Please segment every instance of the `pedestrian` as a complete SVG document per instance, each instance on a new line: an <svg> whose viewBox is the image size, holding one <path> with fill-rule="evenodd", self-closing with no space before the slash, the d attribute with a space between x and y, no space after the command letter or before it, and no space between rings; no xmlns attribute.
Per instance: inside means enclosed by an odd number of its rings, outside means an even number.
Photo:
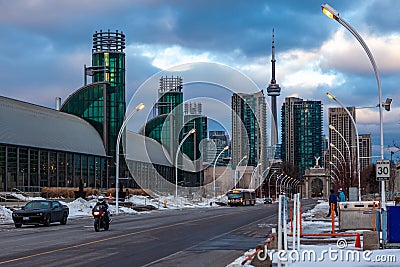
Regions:
<svg viewBox="0 0 400 267"><path fill-rule="evenodd" d="M339 188L339 192L338 199L339 202L344 202L346 201L346 197L342 189L343 188Z"/></svg>
<svg viewBox="0 0 400 267"><path fill-rule="evenodd" d="M330 190L329 203L329 211L327 216L325 217L330 217L331 215L331 205L333 205L333 208L335 212L335 215L338 216L337 206L338 198L333 189Z"/></svg>

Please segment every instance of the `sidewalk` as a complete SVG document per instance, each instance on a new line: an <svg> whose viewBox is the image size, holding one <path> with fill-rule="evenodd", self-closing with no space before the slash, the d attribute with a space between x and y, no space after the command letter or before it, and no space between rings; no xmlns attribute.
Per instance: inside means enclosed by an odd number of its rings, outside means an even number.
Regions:
<svg viewBox="0 0 400 267"><path fill-rule="evenodd" d="M384 249L370 251L355 247L355 237L323 237L319 238L311 237L302 237L300 244L300 251L292 250L292 237L288 236L288 251L284 253L280 266L307 267L312 266L325 267L338 266L342 267L347 266L351 267L356 266L370 267L381 266L400 266L400 249ZM324 201L320 201L315 207L307 212L303 213L303 234L312 233L330 233L332 229L331 218L326 218L328 211L328 202ZM240 265L244 260L256 250L251 249L243 253L245 254L226 266L228 267L251 266L251 260L247 261L245 265ZM274 266L278 266L278 251L268 251ZM335 218L335 233L338 229L338 218ZM352 233L357 231L348 231Z"/></svg>

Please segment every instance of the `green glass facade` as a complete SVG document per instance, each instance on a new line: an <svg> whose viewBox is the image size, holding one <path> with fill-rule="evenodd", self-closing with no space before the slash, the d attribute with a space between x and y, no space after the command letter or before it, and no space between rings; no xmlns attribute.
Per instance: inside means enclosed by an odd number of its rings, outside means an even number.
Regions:
<svg viewBox="0 0 400 267"><path fill-rule="evenodd" d="M315 157L323 157L323 145L322 118L323 114L321 101L304 101L298 98L287 98L281 109L282 140L281 153L282 160L298 167L302 175L304 175L306 169L309 169L315 165Z"/></svg>
<svg viewBox="0 0 400 267"><path fill-rule="evenodd" d="M126 110L125 89L125 54L123 50L125 47L125 36L117 31L115 32L98 32L93 35L92 67L85 69L85 75L92 75L92 83L77 90L73 95L69 97L61 107L61 111L79 116L89 122L98 132L102 138L108 156L112 157L109 170L111 176L115 176L115 168L116 142L119 131L124 120ZM127 170L123 156L120 157L120 168L122 177L126 176ZM123 154L122 147L119 154Z"/></svg>

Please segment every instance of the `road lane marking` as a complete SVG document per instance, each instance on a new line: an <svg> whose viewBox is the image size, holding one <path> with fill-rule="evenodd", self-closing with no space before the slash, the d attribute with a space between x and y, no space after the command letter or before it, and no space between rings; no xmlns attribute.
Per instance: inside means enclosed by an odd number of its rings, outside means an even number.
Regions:
<svg viewBox="0 0 400 267"><path fill-rule="evenodd" d="M164 229L191 223L224 216L232 216L232 214L243 213L250 210L246 210L242 211L238 211L233 213L216 215L204 218L202 218L181 222L169 225L166 225L139 231L129 233L111 237L106 238L88 242L56 249L43 252L29 255L21 257L0 262L0 265L14 262L32 258L46 255L67 250L86 246L100 243L116 239L130 236L149 232Z"/></svg>
<svg viewBox="0 0 400 267"><path fill-rule="evenodd" d="M188 251L194 248L195 247L200 245L205 242L209 242L219 238L225 235L229 234L242 228L250 225L261 220L269 219L274 216L276 216L276 214L271 214L273 215L270 215L265 218L260 219L254 222L251 222L245 225L243 225L239 227L227 232L211 238L209 240L203 241L198 244L196 244L183 250L175 252L175 253L169 255L155 261L154 261L142 266L142 267L146 267L151 266L155 264L159 263L169 258L174 257L179 254L183 252Z"/></svg>

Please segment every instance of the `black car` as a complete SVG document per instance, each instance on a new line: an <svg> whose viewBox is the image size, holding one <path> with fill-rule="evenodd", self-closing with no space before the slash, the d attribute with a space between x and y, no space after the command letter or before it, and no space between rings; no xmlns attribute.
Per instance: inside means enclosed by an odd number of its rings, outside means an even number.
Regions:
<svg viewBox="0 0 400 267"><path fill-rule="evenodd" d="M42 224L48 226L54 222L59 222L63 225L67 224L67 220L69 213L69 208L58 201L44 200L34 200L29 202L23 207L19 210L13 210L12 217L16 228L20 228L23 224L36 225Z"/></svg>
<svg viewBox="0 0 400 267"><path fill-rule="evenodd" d="M272 204L272 199L270 198L265 198L264 200L264 204Z"/></svg>

